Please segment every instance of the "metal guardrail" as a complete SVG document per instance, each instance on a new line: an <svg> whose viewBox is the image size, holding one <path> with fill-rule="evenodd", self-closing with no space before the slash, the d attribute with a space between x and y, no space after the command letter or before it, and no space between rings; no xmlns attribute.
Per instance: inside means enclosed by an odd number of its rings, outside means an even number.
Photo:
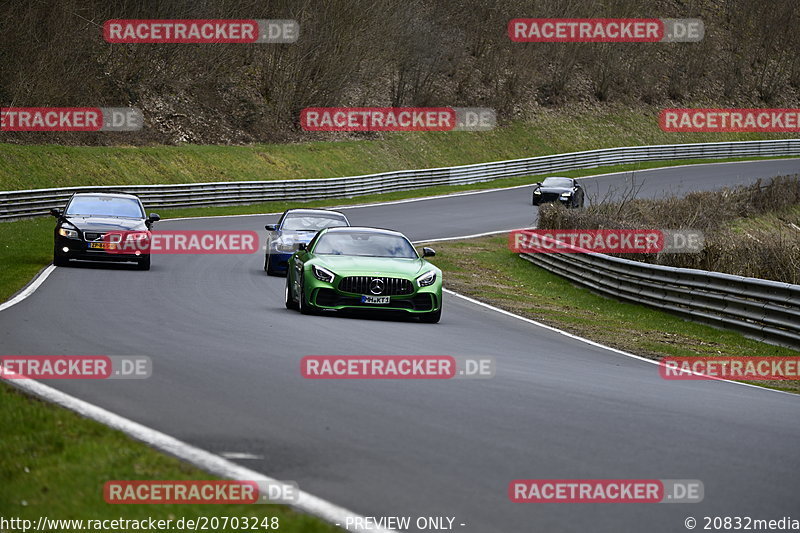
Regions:
<svg viewBox="0 0 800 533"><path fill-rule="evenodd" d="M63 207L73 192L88 191L122 191L138 195L149 209L161 207L167 208L250 204L271 201L290 201L350 197L359 195L409 190L433 186L470 184L510 177L543 174L635 162L682 159L710 159L717 158L800 155L800 139L730 142L621 147L443 168L400 171L358 176L318 179L196 183L192 184L75 187L6 191L0 192L0 221L44 215L53 207Z"/></svg>
<svg viewBox="0 0 800 533"><path fill-rule="evenodd" d="M800 285L791 284L706 271L648 264L597 253L521 253L521 258L602 294L680 314L694 320L737 330L749 337L771 343L800 349Z"/></svg>

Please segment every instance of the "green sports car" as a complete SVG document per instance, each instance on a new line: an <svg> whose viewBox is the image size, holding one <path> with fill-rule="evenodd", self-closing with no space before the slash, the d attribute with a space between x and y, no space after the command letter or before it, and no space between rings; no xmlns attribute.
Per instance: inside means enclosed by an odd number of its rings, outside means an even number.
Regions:
<svg viewBox="0 0 800 533"><path fill-rule="evenodd" d="M422 258L408 239L401 233L388 230L363 227L337 227L320 230L307 245L303 245L290 257L285 292L286 308L298 309L306 315L323 310L370 310L404 312L417 316L424 322L435 323L440 321L442 306L442 286L441 271L423 258L436 255L431 248L423 248Z"/></svg>

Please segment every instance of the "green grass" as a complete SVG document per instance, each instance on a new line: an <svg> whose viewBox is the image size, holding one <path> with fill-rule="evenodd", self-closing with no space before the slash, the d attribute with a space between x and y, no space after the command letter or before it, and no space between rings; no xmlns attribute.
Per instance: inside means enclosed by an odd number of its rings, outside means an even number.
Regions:
<svg viewBox="0 0 800 533"><path fill-rule="evenodd" d="M607 298L575 285L564 279L522 259L508 249L508 235L434 243L438 255L431 260L444 270L445 286L457 292L583 337L645 357L656 359L667 356L798 356L798 351L751 340L738 333L714 328L643 306ZM800 393L800 382L759 382L759 384Z"/></svg>
<svg viewBox="0 0 800 533"><path fill-rule="evenodd" d="M0 225L0 301L5 301L28 282L38 272L52 261L54 219L49 217L5 223Z"/></svg>
<svg viewBox="0 0 800 533"><path fill-rule="evenodd" d="M34 524L40 515L54 519L142 519L146 518L171 519L206 517L279 517L281 532L334 532L340 530L313 517L298 513L284 506L274 505L109 505L103 499L103 484L110 480L198 480L217 479L175 458L165 455L114 430L64 409L22 394L8 384L1 384L0 389L0 425L3 433L0 444L0 516L7 519L14 517L32 520ZM236 531L229 527L225 531Z"/></svg>
<svg viewBox="0 0 800 533"><path fill-rule="evenodd" d="M656 109L634 110L613 107L586 111L578 115L544 110L528 121L518 121L488 132L425 132L388 134L369 140L240 146L208 146L100 147L0 144L0 190L7 190L88 185L119 185L311 178L356 175L402 169L448 166L618 146L776 138L791 138L792 134L716 133L669 133L659 130Z"/></svg>

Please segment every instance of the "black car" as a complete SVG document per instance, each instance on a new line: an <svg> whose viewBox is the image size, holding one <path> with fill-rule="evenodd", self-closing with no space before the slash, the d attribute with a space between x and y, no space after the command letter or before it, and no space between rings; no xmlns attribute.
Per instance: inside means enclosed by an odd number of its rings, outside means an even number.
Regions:
<svg viewBox="0 0 800 533"><path fill-rule="evenodd" d="M110 238L104 238L108 232L149 232L152 224L161 218L154 212L147 218L140 199L134 195L119 193L75 193L70 199L63 211L54 208L49 212L58 220L54 232L54 253L53 264L57 266L66 266L71 259L86 260L136 262L141 270L150 270L150 254L137 251L134 255L108 252Z"/></svg>
<svg viewBox="0 0 800 533"><path fill-rule="evenodd" d="M544 203L560 202L568 208L579 208L584 206L584 190L575 179L563 177L547 177L544 181L535 185L532 195L532 205L537 206Z"/></svg>

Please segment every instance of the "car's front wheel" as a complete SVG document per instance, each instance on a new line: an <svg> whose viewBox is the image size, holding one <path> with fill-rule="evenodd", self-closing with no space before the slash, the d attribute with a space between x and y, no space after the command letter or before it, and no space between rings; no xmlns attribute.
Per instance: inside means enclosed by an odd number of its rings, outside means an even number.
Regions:
<svg viewBox="0 0 800 533"><path fill-rule="evenodd" d="M269 275L273 275L271 276L277 275L277 272L271 268L271 254L266 254L265 259L264 269L268 276Z"/></svg>
<svg viewBox="0 0 800 533"><path fill-rule="evenodd" d="M68 264L69 260L59 254L58 250L54 246L53 257L53 265L56 266L65 266Z"/></svg>
<svg viewBox="0 0 800 533"><path fill-rule="evenodd" d="M285 287L285 305L287 309L297 310L298 306L294 300L292 296L290 284L290 279L288 275L287 277Z"/></svg>
<svg viewBox="0 0 800 533"><path fill-rule="evenodd" d="M53 263L54 266L63 267L68 265L69 261L68 259L61 257L56 254L54 254Z"/></svg>
<svg viewBox="0 0 800 533"><path fill-rule="evenodd" d="M301 313L307 315L314 314L315 310L312 306L308 304L306 300L306 296L304 287L304 283L301 272L300 285L298 307Z"/></svg>
<svg viewBox="0 0 800 533"><path fill-rule="evenodd" d="M437 323L440 321L442 310L442 306L436 311L420 315L420 321L424 323Z"/></svg>

